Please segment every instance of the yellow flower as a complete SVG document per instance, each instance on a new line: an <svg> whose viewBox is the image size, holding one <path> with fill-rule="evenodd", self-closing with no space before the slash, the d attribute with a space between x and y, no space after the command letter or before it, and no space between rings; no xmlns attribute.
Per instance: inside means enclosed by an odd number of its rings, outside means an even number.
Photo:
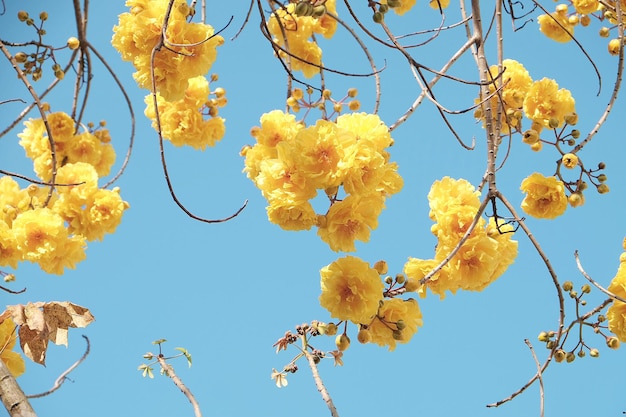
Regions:
<svg viewBox="0 0 626 417"><path fill-rule="evenodd" d="M267 209L268 217L269 221L280 226L283 230L308 230L316 224L317 216L311 204L305 200L296 200L280 198L272 199Z"/></svg>
<svg viewBox="0 0 626 417"><path fill-rule="evenodd" d="M346 162L349 158L349 154L353 152L356 141L355 136L349 132L339 128L335 123L324 120L318 120L316 125L299 130L294 143L294 152L298 159L297 163L304 176L308 178L316 189L324 189L337 186L341 184L347 166Z"/></svg>
<svg viewBox="0 0 626 417"><path fill-rule="evenodd" d="M568 153L562 156L562 163L566 168L571 169L577 166L578 164L578 156L572 153Z"/></svg>
<svg viewBox="0 0 626 417"><path fill-rule="evenodd" d="M626 303L615 300L608 310L606 316L608 320L609 330L615 334L621 342L626 342ZM607 289L616 296L626 299L626 261L621 261L616 274Z"/></svg>
<svg viewBox="0 0 626 417"><path fill-rule="evenodd" d="M101 240L104 238L104 234L110 233L114 233L117 227L120 224L124 211L130 207L121 197L119 193L119 188L115 188L111 190L105 189L99 189L92 195L85 211L84 223L80 234L84 235L87 240L91 241L96 239Z"/></svg>
<svg viewBox="0 0 626 417"><path fill-rule="evenodd" d="M21 355L17 352L13 351L16 343L17 337L15 324L11 318L6 318L0 325L0 357L3 361L13 376L14 377L18 377L25 372L25 363Z"/></svg>
<svg viewBox="0 0 626 417"><path fill-rule="evenodd" d="M407 343L423 324L422 314L416 299L403 300L396 298L384 300L375 317L372 321L368 328L369 333L371 336L371 343L375 343L381 346L388 346L390 351L394 350L397 343Z"/></svg>
<svg viewBox="0 0 626 417"><path fill-rule="evenodd" d="M532 216L538 218L553 219L563 214L567 207L567 199L564 184L554 177L545 177L539 173L533 173L522 181L520 189L527 194L521 205L523 211Z"/></svg>
<svg viewBox="0 0 626 417"><path fill-rule="evenodd" d="M335 251L355 251L356 249L354 242L358 240L365 242L369 241L370 235L370 230L375 229L378 224L377 220L379 215L384 207L384 199L379 195L373 195L364 196L350 195L343 200L333 204L326 215L326 223L318 228L318 234L322 240L329 244L330 248Z"/></svg>
<svg viewBox="0 0 626 417"><path fill-rule="evenodd" d="M479 201L480 192L475 190L474 186L465 179L456 180L449 177L445 177L440 180L434 182L428 194L429 205L431 210L429 215L432 220L438 222L440 217L446 213L450 207L458 206L467 207L468 209L472 208L477 211L480 205L480 199Z"/></svg>
<svg viewBox="0 0 626 417"><path fill-rule="evenodd" d="M427 260L415 258L409 258L404 267L404 272L407 278L405 286L407 291L416 291L422 299L426 296L426 288L432 285L437 285L438 274L433 275L426 284L420 284L420 281L436 267L440 262L434 259L427 259ZM442 291L437 291L437 293L442 293Z"/></svg>
<svg viewBox="0 0 626 417"><path fill-rule="evenodd" d="M574 27L570 22L566 13L555 12L548 15L540 15L538 18L538 22L540 26L540 31L545 35L551 39L563 43L568 42L573 38Z"/></svg>
<svg viewBox="0 0 626 417"><path fill-rule="evenodd" d="M22 255L19 249L12 229L2 220L0 220L0 266L9 266L15 270L17 268L18 262L22 260Z"/></svg>
<svg viewBox="0 0 626 417"><path fill-rule="evenodd" d="M575 101L569 90L563 88L559 89L558 85L554 79L544 78L533 83L526 95L523 105L524 112L529 119L540 124L544 127L553 128L550 124L551 118L557 121L557 127L563 126L565 120L565 116L575 111Z"/></svg>
<svg viewBox="0 0 626 417"><path fill-rule="evenodd" d="M572 0L572 3L575 8L577 13L582 14L590 14L598 10L599 6L599 0Z"/></svg>
<svg viewBox="0 0 626 417"><path fill-rule="evenodd" d="M303 126L296 122L295 115L278 110L274 110L270 112L263 114L260 119L261 125L258 130L253 130L254 136L258 143L270 147L275 147L280 141L293 141L297 133Z"/></svg>
<svg viewBox="0 0 626 417"><path fill-rule="evenodd" d="M59 215L48 208L36 208L38 209L29 210L19 214L14 221L12 227L18 244L18 248L22 253L25 259L34 262L52 255L61 247L68 236L63 220Z"/></svg>
<svg viewBox="0 0 626 417"><path fill-rule="evenodd" d="M382 294L384 286L377 271L366 262L356 257L349 256L338 259L320 270L322 292L320 296L320 304L329 311L332 317L341 320L348 320L357 324L362 323L369 323L378 310L379 301L382 300Z"/></svg>
<svg viewBox="0 0 626 417"><path fill-rule="evenodd" d="M188 9L181 0L177 0L171 13L166 34L168 48L163 48L155 54L154 65L154 75L157 91L168 101L183 99L188 83L188 79L207 74L217 56L216 48L225 42L221 36L215 36L212 26L199 23L188 23L186 20ZM127 1L126 5L131 8L130 13L124 13L119 16L119 23L114 28L112 44L120 53L123 60L132 61L136 71L133 75L140 87L152 90L151 63L151 52L159 41L168 2L163 0L149 2L139 1ZM193 46L173 46L178 45L195 45Z"/></svg>

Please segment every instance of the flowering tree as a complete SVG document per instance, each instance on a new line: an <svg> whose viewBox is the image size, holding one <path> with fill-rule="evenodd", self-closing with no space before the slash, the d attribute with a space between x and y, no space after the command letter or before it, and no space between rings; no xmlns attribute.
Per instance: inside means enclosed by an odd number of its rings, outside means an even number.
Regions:
<svg viewBox="0 0 626 417"><path fill-rule="evenodd" d="M622 255L614 278L592 279L576 254L574 259L585 285L562 279L534 230L541 227L534 219L563 220L576 208L609 192L605 163L584 155L593 139L601 136L620 90L623 65L623 3L606 0L568 1L548 10L542 3L461 1L454 9L448 0L431 0L428 5L409 0L365 1L303 0L253 2L233 34L234 42L241 31L255 31L252 20L260 22L259 40L283 71L270 77L275 89L284 86L286 98L281 110L257 104L258 121L250 120L250 142L241 149L243 171L267 202L267 220L285 231L316 232L325 247L336 254L335 260L319 268L321 317L276 335L275 352L295 348L296 356L272 370L271 377L279 388L287 386L287 378L304 361L311 369L317 389L333 417L340 414L317 369L326 358L341 366L356 342L395 349L400 344L414 343L419 330L430 322L421 304L434 296L454 305L453 293L482 291L505 274L521 253L520 239L529 242L554 289L558 319L536 329L547 352L541 360L530 340L526 340L536 364L530 379L490 406L498 407L539 384L542 416L544 376L552 362L572 362L577 357L600 356L599 343L616 350L626 338L626 257ZM36 175L0 170L0 267L6 282L13 282L24 262L36 263L45 273L60 275L69 269L80 269L88 242L99 241L118 229L133 197L115 185L132 159L135 113L125 85L87 34L89 3L75 3L76 34L60 44L48 43L45 26L50 14L22 10L3 19L19 20L28 40L13 39L11 33L0 34L0 47L28 100L2 131L5 142L16 135ZM112 47L136 69L132 77L145 93L144 112L158 139L162 169L171 198L186 215L202 223L224 223L234 229L247 201L223 217L210 218L191 210L177 194L165 155L168 144L202 150L228 139L227 122L220 114L229 105L225 86L212 70L231 24L213 26L210 6L176 0L130 1L113 26ZM483 174L477 179L442 177L433 182L427 195L434 247L430 253L411 253L402 267L394 271L382 249L373 263L358 256L361 249L384 224L380 220L388 202L398 198L406 184L421 179L403 176L393 148L403 129L417 129L416 117L427 104L437 111L435 120L453 140L447 146L483 153ZM0 338L4 340L0 366L2 400L11 415L35 415L15 379L26 371L16 344L31 361L44 365L48 341L67 345L67 329L87 326L94 320L89 309L69 302L42 301L9 306L0 318ZM589 131L579 129L579 121L593 116L578 113L574 95L557 80L529 72L523 61L505 57L507 42L532 30L528 22L536 20L546 41L576 45L581 59L593 67L599 89L608 88L612 93ZM110 172L123 145L109 134L108 123L85 121L96 59L116 82L132 122L126 157L116 173ZM397 94L409 103L408 110L385 117L385 72L397 70L397 63L381 66L375 52L382 48L402 58L402 69L412 73L414 85ZM190 389L179 378L162 351L163 339L156 341L159 353L148 352L139 370L151 378L156 365L182 390L200 416L200 407ZM598 67L582 39L593 28L607 40L605 54L614 58L611 68ZM358 72L342 70L343 60L326 60L326 51L345 48L345 37L353 42L350 54L362 54L367 70ZM520 143L556 162L535 164L532 170L517 161L527 157L511 144ZM520 207L511 202L511 171L521 169L521 183L513 185L525 195ZM445 63L436 69L420 52L432 47L445 51ZM74 89L69 101L46 99L47 94L65 87ZM415 27L403 21L418 9L430 17ZM461 92L454 97L454 110L442 97L450 90ZM592 286L603 296L587 307ZM188 350L179 347L180 355L192 363ZM3 96L5 107L20 99ZM51 83L45 88L37 88L45 79ZM60 388L66 373L51 391ZM2 287L7 294L19 291Z"/></svg>

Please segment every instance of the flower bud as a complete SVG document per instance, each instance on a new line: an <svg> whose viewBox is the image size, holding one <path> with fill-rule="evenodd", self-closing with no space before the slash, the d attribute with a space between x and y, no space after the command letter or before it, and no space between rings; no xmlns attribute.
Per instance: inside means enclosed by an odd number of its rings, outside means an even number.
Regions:
<svg viewBox="0 0 626 417"><path fill-rule="evenodd" d="M402 340L403 337L402 332L401 330L393 330L392 335L393 339L398 341Z"/></svg>
<svg viewBox="0 0 626 417"><path fill-rule="evenodd" d="M590 349L590 353L589 351L591 357L595 357L594 358L599 356L599 352L598 349L594 348Z"/></svg>
<svg viewBox="0 0 626 417"><path fill-rule="evenodd" d="M358 333L357 335L357 339L360 343L365 344L370 342L372 338L369 330L365 328L361 328Z"/></svg>
<svg viewBox="0 0 626 417"><path fill-rule="evenodd" d="M348 106L351 111L356 111L360 109L360 101L358 100L353 100L348 103Z"/></svg>
<svg viewBox="0 0 626 417"><path fill-rule="evenodd" d="M539 334L538 339L539 341L544 342L548 342L549 340L548 333L544 331L543 331Z"/></svg>
<svg viewBox="0 0 626 417"><path fill-rule="evenodd" d="M598 184L597 189L598 193L603 194L607 193L610 191L608 185L607 185L604 183L603 183L599 185Z"/></svg>
<svg viewBox="0 0 626 417"><path fill-rule="evenodd" d="M325 335L331 336L336 335L337 331L337 327L336 324L332 323L329 323L325 325Z"/></svg>
<svg viewBox="0 0 626 417"><path fill-rule="evenodd" d="M406 324L405 324L404 320L401 319L396 322L396 326L398 330L404 330L402 329L406 328Z"/></svg>
<svg viewBox="0 0 626 417"><path fill-rule="evenodd" d="M563 290L566 291L571 291L573 288L573 283L570 281L565 281L562 285Z"/></svg>
<svg viewBox="0 0 626 417"><path fill-rule="evenodd" d="M378 11L377 11L373 14L372 18L374 22L379 24L383 22L384 20L384 15L382 12Z"/></svg>
<svg viewBox="0 0 626 417"><path fill-rule="evenodd" d="M387 3L387 4L390 8L394 8L399 6L400 4L400 0L388 0Z"/></svg>
<svg viewBox="0 0 626 417"><path fill-rule="evenodd" d="M571 194L568 198L568 202L570 206L574 208L582 206L584 203L584 197L582 193L580 192L576 192Z"/></svg>
<svg viewBox="0 0 626 417"><path fill-rule="evenodd" d="M589 16L587 15L581 15L580 18L580 24L584 27L588 26L590 24L591 20Z"/></svg>
<svg viewBox="0 0 626 417"><path fill-rule="evenodd" d="M380 260L376 262L373 267L379 274L379 275L383 275L387 273L388 271L388 266L387 262L383 260Z"/></svg>
<svg viewBox="0 0 626 417"><path fill-rule="evenodd" d="M358 92L359 91L355 88L350 88L347 93L348 97L349 97L353 98L357 96Z"/></svg>
<svg viewBox="0 0 626 417"><path fill-rule="evenodd" d="M602 27L599 32L599 36L605 38L606 38L609 36L610 32L609 28L607 27Z"/></svg>
<svg viewBox="0 0 626 417"><path fill-rule="evenodd" d="M601 170L606 168L606 164L604 162L600 162L599 164L598 162L598 169L600 169Z"/></svg>
<svg viewBox="0 0 626 417"><path fill-rule="evenodd" d="M406 279L404 275L402 274L396 274L395 279L396 282L401 285L405 282Z"/></svg>
<svg viewBox="0 0 626 417"><path fill-rule="evenodd" d="M564 116L564 122L570 125L574 125L577 123L578 119L578 114L575 112L570 112Z"/></svg>
<svg viewBox="0 0 626 417"><path fill-rule="evenodd" d="M572 138L577 139L580 137L580 131L576 129L573 129L571 133ZM571 146L574 144L570 145Z"/></svg>
<svg viewBox="0 0 626 417"><path fill-rule="evenodd" d="M573 352L567 352L565 358L567 363L571 363L572 362L575 360L575 356Z"/></svg>
<svg viewBox="0 0 626 417"><path fill-rule="evenodd" d="M532 144L530 147L532 151L537 152L541 151L543 146L542 142L538 141L538 142Z"/></svg>
<svg viewBox="0 0 626 417"><path fill-rule="evenodd" d="M348 348L350 344L350 340L348 336L344 333L337 336L335 341L337 349L340 351L344 351Z"/></svg>
<svg viewBox="0 0 626 417"><path fill-rule="evenodd" d="M590 293L591 289L591 286L588 284L584 284L582 287L582 292L587 294Z"/></svg>
<svg viewBox="0 0 626 417"><path fill-rule="evenodd" d="M18 19L22 22L25 22L29 17L29 13L23 10L19 10L17 14Z"/></svg>
<svg viewBox="0 0 626 417"><path fill-rule="evenodd" d="M550 118L548 122L548 124L550 128L554 129L558 127L560 123L558 119L556 118Z"/></svg>
<svg viewBox="0 0 626 417"><path fill-rule="evenodd" d="M46 21L48 18L48 13L44 11L42 11L39 15L40 20L42 21Z"/></svg>
<svg viewBox="0 0 626 417"><path fill-rule="evenodd" d="M561 363L565 358L566 356L566 352L562 349L557 349L554 354L554 358L557 363Z"/></svg>
<svg viewBox="0 0 626 417"><path fill-rule="evenodd" d="M621 43L619 39L613 39L608 43L607 48L608 46L608 51L612 56L618 55L621 48Z"/></svg>
<svg viewBox="0 0 626 417"><path fill-rule="evenodd" d="M577 354L579 356L577 357L583 358L585 355L586 354L584 350L582 349L580 350L579 350Z"/></svg>
<svg viewBox="0 0 626 417"><path fill-rule="evenodd" d="M15 61L19 63L23 63L27 61L28 57L26 53L22 52L19 52L14 55L14 57Z"/></svg>
<svg viewBox="0 0 626 417"><path fill-rule="evenodd" d="M607 180L607 176L604 174L600 174L599 176L598 174L597 180L601 182L605 182Z"/></svg>
<svg viewBox="0 0 626 417"><path fill-rule="evenodd" d="M616 349L619 348L620 344L620 342L618 338L613 336L611 337L607 337L606 339L606 343L608 347L612 349Z"/></svg>

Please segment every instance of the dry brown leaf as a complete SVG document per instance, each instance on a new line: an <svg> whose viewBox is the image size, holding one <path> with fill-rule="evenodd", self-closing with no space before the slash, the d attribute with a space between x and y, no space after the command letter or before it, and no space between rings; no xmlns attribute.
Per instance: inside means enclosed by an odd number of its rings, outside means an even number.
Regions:
<svg viewBox="0 0 626 417"><path fill-rule="evenodd" d="M68 302L37 302L24 305L16 305L7 307L15 323L20 326L19 331L20 345L25 355L37 363L44 364L48 340L56 344L62 344L68 347L68 340L67 335L69 327L85 327L94 321L94 317L87 308Z"/></svg>
<svg viewBox="0 0 626 417"><path fill-rule="evenodd" d="M41 331L31 329L25 324L19 327L18 333L20 341L20 345L24 354L36 363L45 365L46 350L48 345L48 334L47 330Z"/></svg>

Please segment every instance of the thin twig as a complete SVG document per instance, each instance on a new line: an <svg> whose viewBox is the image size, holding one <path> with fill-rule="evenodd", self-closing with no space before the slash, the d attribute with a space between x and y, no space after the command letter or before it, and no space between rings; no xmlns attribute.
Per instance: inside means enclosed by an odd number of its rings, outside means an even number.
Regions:
<svg viewBox="0 0 626 417"><path fill-rule="evenodd" d="M538 375L540 390L540 417L544 417L544 387L542 373L542 368L540 363L537 357L532 345L528 339L523 340L529 348L531 352L534 361L537 367L537 371Z"/></svg>
<svg viewBox="0 0 626 417"><path fill-rule="evenodd" d="M312 355L308 351L307 343L305 335L301 335L302 345L302 350L308 361L310 366L317 389L325 403L326 403L330 411L332 417L340 417L330 395L327 390L322 381L317 369L317 366Z"/></svg>
<svg viewBox="0 0 626 417"><path fill-rule="evenodd" d="M165 357L160 353L156 358L162 368L167 376L171 378L174 383L181 391L185 395L192 405L194 410L195 417L201 417L202 415L199 405L195 398L191 392L182 381L175 373L172 367L166 362Z"/></svg>
<svg viewBox="0 0 626 417"><path fill-rule="evenodd" d="M67 376L85 360L90 352L90 342L87 336L83 335L82 336L85 340L87 344L86 350L82 356L56 379L52 388L47 391L37 394L27 395L27 398L38 398L49 395L61 387L64 382L68 379Z"/></svg>

